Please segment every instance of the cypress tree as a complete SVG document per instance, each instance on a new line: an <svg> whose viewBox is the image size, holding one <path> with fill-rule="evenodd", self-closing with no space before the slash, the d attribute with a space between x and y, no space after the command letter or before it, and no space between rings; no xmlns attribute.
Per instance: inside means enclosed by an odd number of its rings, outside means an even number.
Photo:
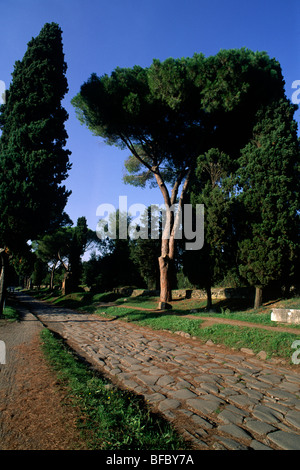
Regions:
<svg viewBox="0 0 300 470"><path fill-rule="evenodd" d="M67 178L67 173L71 166L69 162L70 151L64 148L68 137L64 124L68 117L66 110L62 107L61 102L68 89L66 74L67 67L64 57L62 42L62 31L56 23L46 23L37 38L32 38L23 59L16 61L12 77L12 81L6 96L6 104L1 106L0 127L2 131L0 143L0 246L8 252L22 253L28 240L32 240L60 223L63 216L63 211L70 193L61 183ZM4 261L2 256L2 282Z"/></svg>
<svg viewBox="0 0 300 470"><path fill-rule="evenodd" d="M252 285L256 287L255 307L259 307L262 302L262 289L275 281L280 281L282 285L289 286L296 266L296 256L299 246L299 161L300 153L296 122L292 119L296 107L286 100L282 99L259 111L257 115L257 121L253 129L253 137L241 152L238 182L242 190L238 196L244 211L240 228L242 239L239 243L239 272Z"/></svg>

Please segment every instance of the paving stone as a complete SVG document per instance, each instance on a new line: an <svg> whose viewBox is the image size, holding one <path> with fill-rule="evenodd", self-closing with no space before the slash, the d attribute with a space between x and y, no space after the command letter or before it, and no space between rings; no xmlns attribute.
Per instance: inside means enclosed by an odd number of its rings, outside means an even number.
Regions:
<svg viewBox="0 0 300 470"><path fill-rule="evenodd" d="M144 374L139 374L138 377L139 380L144 384L148 386L156 385L155 384L160 376L158 376L153 375L149 376Z"/></svg>
<svg viewBox="0 0 300 470"><path fill-rule="evenodd" d="M280 384L280 383L282 380L282 376L279 376L275 374L267 374L265 375L260 375L256 378L258 378L258 380L265 382L269 384L273 384L275 385Z"/></svg>
<svg viewBox="0 0 300 470"><path fill-rule="evenodd" d="M156 385L165 386L169 385L175 382L175 380L172 376L166 375L164 376L159 378Z"/></svg>
<svg viewBox="0 0 300 470"><path fill-rule="evenodd" d="M200 416L194 414L193 416L192 414L192 419L195 424L206 429L211 429L213 428L212 424L211 424L206 420L205 419L200 417Z"/></svg>
<svg viewBox="0 0 300 470"><path fill-rule="evenodd" d="M295 374L291 375L289 372L285 374L285 377L288 381L299 384L300 387L300 376L298 375L293 375Z"/></svg>
<svg viewBox="0 0 300 470"><path fill-rule="evenodd" d="M218 426L218 430L225 433L230 435L233 437L244 439L249 439L251 438L247 432L238 426L234 424L230 423L232 424L229 424Z"/></svg>
<svg viewBox="0 0 300 470"><path fill-rule="evenodd" d="M225 355L225 359L230 362L231 361L237 363L235 362L242 363L240 362L244 361L244 356L240 355L236 355L232 354L233 355Z"/></svg>
<svg viewBox="0 0 300 470"><path fill-rule="evenodd" d="M197 397L196 396L196 394L191 391L187 389L181 389L179 390L173 391L169 391L168 394L176 399L181 399L185 400L193 398Z"/></svg>
<svg viewBox="0 0 300 470"><path fill-rule="evenodd" d="M215 383L219 381L220 381L220 377L217 376L213 374L209 374L205 373L200 376L196 376L194 377L194 381L198 383L207 382Z"/></svg>
<svg viewBox="0 0 300 470"><path fill-rule="evenodd" d="M213 371L214 374L225 375L234 375L234 371L232 369L228 368L214 368Z"/></svg>
<svg viewBox="0 0 300 470"><path fill-rule="evenodd" d="M255 400L245 395L233 395L228 398L229 401L235 405L250 408L248 409L252 409L257 403L257 400Z"/></svg>
<svg viewBox="0 0 300 470"><path fill-rule="evenodd" d="M300 396L300 386L299 384L286 381L283 381L278 387L281 389L285 390L292 393L299 393Z"/></svg>
<svg viewBox="0 0 300 470"><path fill-rule="evenodd" d="M241 348L241 352L243 352L248 355L253 355L255 354L252 349L248 348Z"/></svg>
<svg viewBox="0 0 300 470"><path fill-rule="evenodd" d="M158 392L154 393L146 393L145 395L145 399L147 402L154 403L161 401L166 399L166 396Z"/></svg>
<svg viewBox="0 0 300 470"><path fill-rule="evenodd" d="M270 432L276 430L277 429L273 426L264 422L256 420L250 419L245 422L245 427L251 431L259 435L266 435Z"/></svg>
<svg viewBox="0 0 300 470"><path fill-rule="evenodd" d="M137 359L130 356L125 356L120 358L120 362L126 365L127 366L131 367L133 365L140 365L140 361Z"/></svg>
<svg viewBox="0 0 300 470"><path fill-rule="evenodd" d="M268 446L265 445L258 441L254 440L252 442L251 440L250 447L254 450L274 450Z"/></svg>
<svg viewBox="0 0 300 470"><path fill-rule="evenodd" d="M122 383L125 387L129 389L133 389L133 390L138 387L138 384L133 380L124 380Z"/></svg>
<svg viewBox="0 0 300 470"><path fill-rule="evenodd" d="M218 415L218 419L222 421L225 424L241 424L243 420L243 416L242 416L239 414L234 413L231 411L226 409L219 413Z"/></svg>
<svg viewBox="0 0 300 470"><path fill-rule="evenodd" d="M217 393L219 392L219 388L215 385L212 383L202 383L201 385L201 389L207 392L213 393Z"/></svg>
<svg viewBox="0 0 300 470"><path fill-rule="evenodd" d="M265 398L260 403L274 410L278 411L283 414L283 417L290 409L290 407L286 404L282 404L277 401L273 401L273 399L267 398L263 397Z"/></svg>
<svg viewBox="0 0 300 470"><path fill-rule="evenodd" d="M283 400L292 404L293 404L294 400L294 395L291 393L287 391L277 388L276 389L268 390L267 394L268 393L272 397L279 400Z"/></svg>
<svg viewBox="0 0 300 470"><path fill-rule="evenodd" d="M238 414L244 417L248 417L250 413L247 411L243 409L238 408L235 406L231 404L230 405L226 405L226 410L231 411L236 414Z"/></svg>
<svg viewBox="0 0 300 470"><path fill-rule="evenodd" d="M206 414L210 414L216 411L221 403L222 403L222 400L214 399L207 399L207 400L199 398L191 398L193 399L188 399L187 402L188 406L195 410L200 412L206 415Z"/></svg>
<svg viewBox="0 0 300 470"><path fill-rule="evenodd" d="M181 402L175 399L166 398L159 403L158 408L161 412L164 412L165 410L176 409L180 406Z"/></svg>
<svg viewBox="0 0 300 470"><path fill-rule="evenodd" d="M243 377L244 382L245 380L246 386L247 388L254 389L259 391L263 393L267 390L270 389L270 385L265 382L260 381L255 379L252 377Z"/></svg>
<svg viewBox="0 0 300 470"><path fill-rule="evenodd" d="M288 423L300 430L300 411L291 410L286 414L285 419ZM300 437L299 435L299 439L300 441Z"/></svg>
<svg viewBox="0 0 300 470"><path fill-rule="evenodd" d="M176 384L175 388L179 390L180 389L186 388L190 388L191 387L191 383L185 380L179 380Z"/></svg>
<svg viewBox="0 0 300 470"><path fill-rule="evenodd" d="M149 374L159 376L165 375L166 371L163 369L159 368L155 366L152 366L147 370Z"/></svg>
<svg viewBox="0 0 300 470"><path fill-rule="evenodd" d="M217 436L216 439L226 446L226 448L230 450L248 450L248 447L236 441L225 437L219 436Z"/></svg>
<svg viewBox="0 0 300 470"><path fill-rule="evenodd" d="M280 447L281 449L286 450L300 450L300 443L299 434L281 431L277 431L275 432L269 433L267 437L272 442Z"/></svg>
<svg viewBox="0 0 300 470"><path fill-rule="evenodd" d="M258 401L262 399L264 395L256 390L253 390L251 389L246 388L243 390L246 395L253 399Z"/></svg>
<svg viewBox="0 0 300 470"><path fill-rule="evenodd" d="M253 416L258 419L269 424L275 424L282 420L283 416L280 412L277 411L263 405L258 405L253 409L252 414Z"/></svg>

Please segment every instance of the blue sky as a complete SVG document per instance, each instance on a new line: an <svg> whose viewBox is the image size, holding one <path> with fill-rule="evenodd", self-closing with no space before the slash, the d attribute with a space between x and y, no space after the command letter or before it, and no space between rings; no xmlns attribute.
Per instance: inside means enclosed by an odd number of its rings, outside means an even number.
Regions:
<svg viewBox="0 0 300 470"><path fill-rule="evenodd" d="M106 146L78 121L70 101L79 91L81 85L94 72L100 75L111 72L115 67L150 66L154 57L163 60L169 57L192 56L195 52L213 55L222 49L246 47L253 50L265 51L280 62L286 83L286 95L292 98L292 82L300 79L300 0L184 0L9 0L0 0L0 78L9 86L15 61L22 59L30 39L37 36L46 22L57 22L62 29L65 58L68 65L67 76L70 90L62 103L70 115L66 125L69 138L66 147L72 151L71 160L73 166L66 183L67 188L73 190L65 209L75 224L79 216L86 216L90 228L95 229L98 220L96 209L100 204L109 203L118 208L118 196L128 196L128 207L134 203L161 204L162 200L159 189L145 190L122 184L123 164L129 152ZM294 117L299 121L299 111Z"/></svg>

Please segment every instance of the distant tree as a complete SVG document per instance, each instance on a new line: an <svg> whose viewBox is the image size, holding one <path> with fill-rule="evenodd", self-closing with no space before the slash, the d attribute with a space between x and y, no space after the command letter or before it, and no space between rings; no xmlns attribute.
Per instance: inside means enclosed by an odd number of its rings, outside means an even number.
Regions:
<svg viewBox="0 0 300 470"><path fill-rule="evenodd" d="M36 255L39 260L45 263L49 266L50 272L50 289L52 290L54 287L54 276L55 272L59 265L67 263L67 259L71 237L71 233L68 227L60 227L60 228L50 233L45 234L45 235L33 243L33 248Z"/></svg>
<svg viewBox="0 0 300 470"><path fill-rule="evenodd" d="M108 225L104 220L98 222L98 237L100 232L102 233L102 242L107 248L102 256L99 256L99 281L101 278L101 290L111 290L112 288L124 286L134 286L138 287L141 282L141 277L136 266L131 258L131 251L132 241L128 238L123 238L121 226L126 227L126 233L128 232L131 218L127 213L120 212L119 209L114 213L110 213ZM106 232L101 232L101 228ZM107 225L108 230L105 229Z"/></svg>
<svg viewBox="0 0 300 470"><path fill-rule="evenodd" d="M251 140L242 151L237 181L241 189L237 197L242 204L243 212L239 229L242 234L242 239L239 243L239 269L242 276L252 285L256 287L255 307L259 307L262 302L263 288L275 281L281 280L281 285L290 285L294 275L299 251L299 178L300 148L297 136L297 125L293 118L295 107L287 100L280 100L259 111Z"/></svg>
<svg viewBox="0 0 300 470"><path fill-rule="evenodd" d="M153 206L148 208L144 214L142 214L140 221L140 229L144 230L148 238L140 237L135 240L132 240L130 247L131 247L131 252L130 256L138 270L148 289L159 290L159 268L157 260L160 255L161 241L161 231L158 226L162 223L158 219L158 210L153 210ZM158 239L151 239L151 227L155 227L157 230Z"/></svg>
<svg viewBox="0 0 300 470"><path fill-rule="evenodd" d="M66 75L67 66L64 60L61 29L56 23L47 24L42 29L39 35L28 43L28 48L22 60L16 62L12 78L12 82L6 95L6 103L0 107L0 128L2 132L0 143L0 248L1 255L0 296L0 313L2 308L4 295L4 271L7 260L4 253L23 253L27 241L35 239L46 231L60 225L69 193L61 184L67 177L67 173L70 168L69 159L70 151L65 149L67 135L64 124L69 116L60 103L68 90Z"/></svg>
<svg viewBox="0 0 300 470"><path fill-rule="evenodd" d="M31 274L31 278L33 286L37 286L39 288L45 279L48 273L47 264L37 257L35 263L34 261L33 271Z"/></svg>
<svg viewBox="0 0 300 470"><path fill-rule="evenodd" d="M232 174L235 166L229 156L213 147L207 152L197 158L196 179L191 187L190 195L193 205L204 204L204 246L199 252L185 251L183 255L183 272L193 284L200 288L205 287L207 294L207 310L210 310L212 305L211 288L214 284L221 281L232 266L236 258L236 243L234 231L234 211L232 194L234 189Z"/></svg>
<svg viewBox="0 0 300 470"><path fill-rule="evenodd" d="M82 265L81 258L85 252L87 248L89 243L93 242L96 238L95 234L92 230L88 229L87 222L85 217L80 217L77 221L77 225L71 230L72 232L69 247L69 268L71 275L71 290L76 291L79 286L82 273Z"/></svg>
<svg viewBox="0 0 300 470"><path fill-rule="evenodd" d="M78 218L76 227L69 226L61 227L54 232L45 234L41 239L37 240L34 244L35 253L40 260L47 262L51 270L50 288L53 289L53 283L55 270L62 264L65 273L64 280L64 286L67 282L67 291L76 291L79 285L82 272L82 263L81 258L90 244L97 242L96 233L89 229L88 230L86 218L84 216Z"/></svg>

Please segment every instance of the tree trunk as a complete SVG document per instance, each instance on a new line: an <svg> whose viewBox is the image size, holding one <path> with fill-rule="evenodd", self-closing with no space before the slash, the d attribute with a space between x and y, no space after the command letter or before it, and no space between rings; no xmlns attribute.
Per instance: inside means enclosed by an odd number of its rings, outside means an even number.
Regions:
<svg viewBox="0 0 300 470"><path fill-rule="evenodd" d="M50 288L51 292L53 290L54 280L54 271L53 267L51 271L50 282Z"/></svg>
<svg viewBox="0 0 300 470"><path fill-rule="evenodd" d="M263 291L261 287L255 287L255 297L254 308L259 308L262 304L262 297Z"/></svg>
<svg viewBox="0 0 300 470"><path fill-rule="evenodd" d="M212 301L211 286L209 285L206 286L207 300L206 311L210 311L212 307Z"/></svg>
<svg viewBox="0 0 300 470"><path fill-rule="evenodd" d="M171 274L170 276L171 266L170 259L167 254L166 256L162 256L158 258L160 271L160 302L169 303L172 299L172 293L170 280Z"/></svg>
<svg viewBox="0 0 300 470"><path fill-rule="evenodd" d="M4 249L0 249L0 270L1 268L0 275L0 318L3 314L3 312L5 304L6 292L6 288L5 284L6 282L5 273L6 261L6 257Z"/></svg>
<svg viewBox="0 0 300 470"><path fill-rule="evenodd" d="M159 257L160 279L160 303L169 303L172 299L173 262L175 257L175 234L180 222L180 216L182 211L183 197L188 185L191 169L186 172L185 170L179 175L173 187L171 197L167 188L157 168L151 168L154 174L159 187L162 193L164 200L166 212L166 217L165 226L163 229L161 245L161 256ZM187 175L181 191L176 215L175 217L173 211L176 201L179 188L185 175Z"/></svg>
<svg viewBox="0 0 300 470"><path fill-rule="evenodd" d="M64 277L62 283L62 295L67 295L71 293L72 291L72 276L71 272L67 271L66 273L65 271Z"/></svg>

